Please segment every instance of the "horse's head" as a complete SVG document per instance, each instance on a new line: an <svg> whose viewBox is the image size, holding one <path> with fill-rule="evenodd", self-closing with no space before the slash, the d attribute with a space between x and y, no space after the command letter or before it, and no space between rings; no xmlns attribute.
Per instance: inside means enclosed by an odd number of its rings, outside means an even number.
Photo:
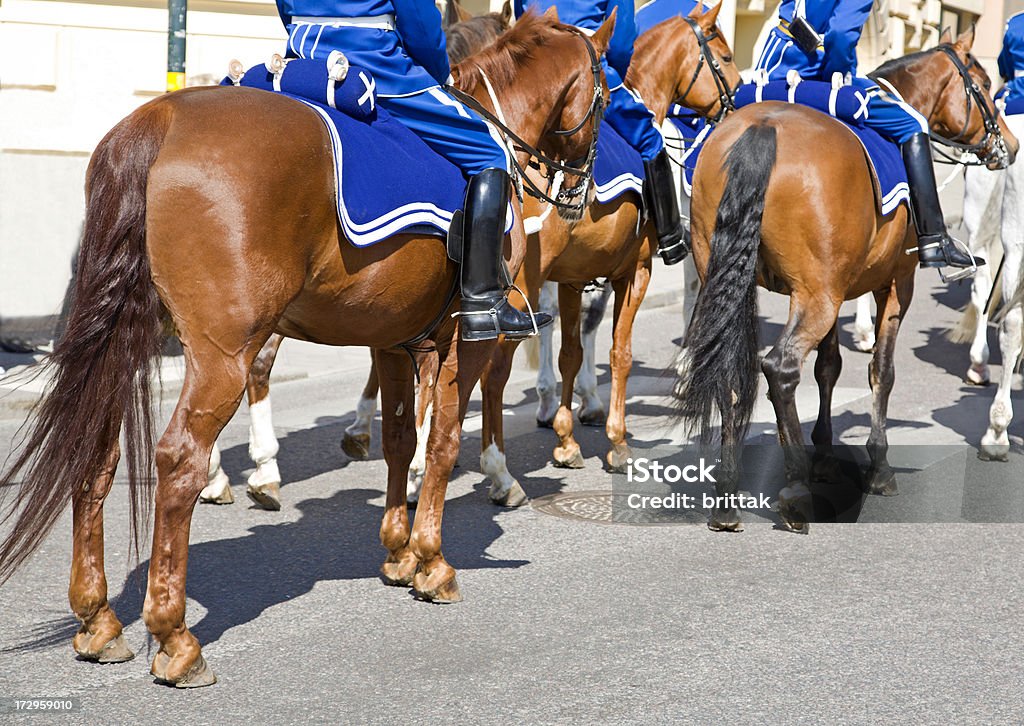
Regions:
<svg viewBox="0 0 1024 726"><path fill-rule="evenodd" d="M465 17L465 11L446 11L446 18L450 15L456 19L445 27L447 54L452 65L456 65L471 55L478 52L495 41L498 37L509 29L512 11L509 1L506 0L501 12L493 12L478 16ZM455 0L450 0L448 8L457 7Z"/></svg>
<svg viewBox="0 0 1024 726"><path fill-rule="evenodd" d="M529 11L492 45L459 64L453 72L457 88L472 95L506 124L515 137L509 136L521 164L531 155L542 163L553 177L560 170L564 178L555 197L560 215L568 219L578 219L584 210L592 176L597 133L608 92L607 84L600 66L600 56L607 48L614 25L614 14L590 36L576 28L561 24L553 8L543 15ZM496 98L502 111L494 107Z"/></svg>
<svg viewBox="0 0 1024 726"><path fill-rule="evenodd" d="M639 37L626 81L628 85L638 91L660 121L673 101L712 119L719 119L733 107L733 92L741 82L741 76L734 62L732 51L716 25L720 4L704 12L699 3L687 17L675 17L661 23Z"/></svg>
<svg viewBox="0 0 1024 726"><path fill-rule="evenodd" d="M957 151L972 153L991 169L1004 168L1014 161L1020 143L1008 128L995 106L991 94L992 83L986 71L971 53L975 34L972 26L954 40L948 29L942 35L939 45L935 48L884 64L871 77L885 79L895 87L909 104L926 115L933 138Z"/></svg>

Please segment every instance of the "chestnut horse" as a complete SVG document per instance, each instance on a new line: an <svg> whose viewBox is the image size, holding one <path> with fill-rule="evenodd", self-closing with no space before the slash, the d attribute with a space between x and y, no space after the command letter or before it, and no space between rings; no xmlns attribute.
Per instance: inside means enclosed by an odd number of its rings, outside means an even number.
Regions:
<svg viewBox="0 0 1024 726"><path fill-rule="evenodd" d="M256 467L247 480L246 495L262 509L279 510L281 477L276 458L279 446L273 427L269 386L271 371L284 337L275 333L268 340L254 361L247 380L246 393L250 416L249 455ZM508 29L512 11L508 0L504 4L500 13L488 13L474 18L454 0L449 0L444 15L448 56L453 67L489 45ZM371 352L371 371L357 406L355 421L346 428L341 444L344 451L353 459L365 459L369 453L371 424L376 413L379 383ZM234 502L229 479L220 464L220 451L215 443L208 474L209 482L200 495L200 503L229 504ZM424 426L426 401L422 395L417 403L418 439L427 437ZM423 445L420 445L414 460L418 478L422 478Z"/></svg>
<svg viewBox="0 0 1024 726"><path fill-rule="evenodd" d="M573 435L572 402L575 376L581 365L580 315L582 291L587 282L600 277L607 278L615 294L612 347L610 352L611 394L605 429L611 446L605 460L612 471L622 471L630 455L625 418L626 385L632 364L631 344L633 323L648 286L657 239L651 222L641 217L641 200L637 194L625 194L604 204L592 202L579 222L568 222L558 215L548 215L534 242L528 241L526 258L517 283L535 306L545 280L557 282L562 337L558 363L562 379L561 403L552 424L559 441L553 452L554 464L575 469L583 466L582 452ZM731 51L715 26L720 4L703 13L699 4L687 18L675 17L658 24L638 38L625 83L638 93L661 124L674 100L712 117L731 107L731 90L741 82ZM491 481L489 498L500 505L517 505L527 500L525 492L507 470L502 427L503 395L517 343L506 340L495 349L493 359L481 379L483 410L481 468ZM538 201L525 205L525 214L541 214Z"/></svg>
<svg viewBox="0 0 1024 726"><path fill-rule="evenodd" d="M691 209L694 258L703 283L690 330L677 387L682 413L706 445L710 441L714 411L721 417L721 458L717 486L719 495L736 494L739 456L757 393L758 342L757 285L790 296L790 317L774 346L761 363L778 423L778 435L785 454L786 486L779 494L779 512L787 528L806 533L811 516L810 476L829 472L832 440L831 396L841 368L836 322L841 303L871 291L878 305L877 344L868 372L873 397L871 433L867 443L871 464L869 491L875 494L896 494L896 477L887 460L886 410L894 379L894 354L897 332L911 302L917 258L907 252L917 244L909 213L904 204L886 216L878 214L871 173L861 144L841 123L813 109L770 101L748 106L731 115L707 140L696 165ZM870 76L890 83L909 104L927 116L932 132L965 144L985 143L981 155L995 166L1011 162L1018 143L1002 121L988 125L981 109L993 110L989 78L971 54L973 28L951 43L947 34L941 46L886 63ZM812 435L818 461L812 473L794 397L806 356L817 347L815 370L820 396L819 416ZM735 507L716 507L708 526L719 531L742 528Z"/></svg>
<svg viewBox="0 0 1024 726"><path fill-rule="evenodd" d="M118 124L99 144L88 170L86 223L74 303L66 331L52 357L53 385L40 405L26 445L0 481L4 488L23 476L5 520L17 517L0 550L0 578L7 578L41 542L71 499L74 543L69 600L82 625L73 643L82 658L107 662L132 658L109 604L103 564L102 506L120 457L119 432L124 429L135 532L146 522L153 459L157 469L153 539L143 617L159 647L150 669L159 681L183 687L208 685L215 680L184 620L189 526L218 434L237 408L253 360L272 332L321 343L373 347L382 387L388 488L380 539L388 552L381 574L387 584L411 585L421 598L445 601L461 599L454 572L441 553L441 521L447 480L454 464L468 399L495 344L462 342L445 303L458 275L439 238L402 234L362 249L347 242L337 221L330 139L317 113L285 96L244 88L199 88L172 93L148 103ZM550 16L527 15L505 39L473 58L474 67L486 70L507 106L507 120L522 138L559 159L586 156L593 148L597 124L585 123L605 82L592 57L606 49L614 21L610 20L589 39ZM426 331L437 345L439 376L424 491L411 533L405 499L407 470L415 445L412 362L401 345ZM150 381L151 362L158 353L165 314L172 321L185 349L186 381L167 430L153 451ZM526 239L520 221L511 234L511 270L519 269ZM462 75L465 90L490 103L476 73Z"/></svg>

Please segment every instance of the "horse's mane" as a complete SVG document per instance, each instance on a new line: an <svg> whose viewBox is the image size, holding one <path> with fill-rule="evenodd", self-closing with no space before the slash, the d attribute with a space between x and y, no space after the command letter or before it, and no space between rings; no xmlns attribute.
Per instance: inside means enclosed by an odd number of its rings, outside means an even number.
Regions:
<svg viewBox="0 0 1024 726"><path fill-rule="evenodd" d="M656 49L664 44L666 35L670 38L680 37L684 32L690 32L682 16L674 16L658 24L646 32L639 35L634 46L634 54L625 79L630 87L637 77L646 75L648 71L642 67L645 62L649 65L653 63L660 65L665 60L656 52L648 52L648 47L653 45Z"/></svg>
<svg viewBox="0 0 1024 726"><path fill-rule="evenodd" d="M931 55L942 45L950 46L953 44L945 43L934 47L912 53L887 61L873 71L867 74L869 78L874 79L878 76L887 77L892 74L900 73L905 71L911 66Z"/></svg>
<svg viewBox="0 0 1024 726"><path fill-rule="evenodd" d="M457 66L456 87L464 91L475 88L481 81L481 71L485 72L496 86L507 87L514 79L520 66L533 56L537 50L545 46L566 27L560 23L529 9L511 29L500 36L494 43L468 58Z"/></svg>
<svg viewBox="0 0 1024 726"><path fill-rule="evenodd" d="M460 63L470 55L474 48L478 49L485 47L506 31L508 27L500 13L490 13L453 24L446 30L446 48L449 59L453 65Z"/></svg>

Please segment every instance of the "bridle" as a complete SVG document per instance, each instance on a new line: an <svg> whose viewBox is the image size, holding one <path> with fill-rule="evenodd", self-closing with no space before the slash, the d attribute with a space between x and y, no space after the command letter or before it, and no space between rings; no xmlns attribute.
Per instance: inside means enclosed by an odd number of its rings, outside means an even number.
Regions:
<svg viewBox="0 0 1024 726"><path fill-rule="evenodd" d="M966 110L964 123L959 133L949 138L929 130L929 135L932 141L960 152L962 158L958 158L941 148L935 148L936 153L951 163L970 165L988 165L992 163L992 157L987 161L981 161L981 152L991 149L995 160L1003 169L1008 165L1009 155L994 110L988 105L979 85L970 74L971 69L979 66L977 60L969 54L969 64L964 64L950 45L944 44L937 47L946 54L954 64L963 82L966 100ZM970 122L973 104L977 105L982 117L986 134L979 143L969 144L964 142ZM979 159L975 162L964 162L962 156L972 154Z"/></svg>
<svg viewBox="0 0 1024 726"><path fill-rule="evenodd" d="M590 57L593 82L593 94L589 108L579 123L569 129L555 129L551 133L567 137L580 133L591 122L592 137L588 151L584 156L565 162L551 158L513 132L500 116L486 108L474 97L458 89L451 88L447 90L498 128L510 143L511 151L525 153L529 158L527 165L538 169L543 164L547 169L547 177L550 189L558 172L579 177L578 183L569 188L559 190L552 196L542 189L527 175L525 167L518 161L516 153L511 153L512 174L521 198L523 192L557 207L574 212L579 212L587 206L586 191L593 177L599 127L604 114L604 97L601 64L597 53L587 35L575 27L566 26L566 30L575 34L582 39Z"/></svg>
<svg viewBox="0 0 1024 726"><path fill-rule="evenodd" d="M685 100L698 80L703 66L706 62L710 70L718 92L719 112L709 120L713 123L719 123L727 113L735 110L734 99L734 89L730 88L720 62L709 46L709 42L721 36L716 25L711 34L705 35L697 21L686 15L683 19L688 23L696 37L700 51L697 64L689 83L683 93L674 103L686 106Z"/></svg>

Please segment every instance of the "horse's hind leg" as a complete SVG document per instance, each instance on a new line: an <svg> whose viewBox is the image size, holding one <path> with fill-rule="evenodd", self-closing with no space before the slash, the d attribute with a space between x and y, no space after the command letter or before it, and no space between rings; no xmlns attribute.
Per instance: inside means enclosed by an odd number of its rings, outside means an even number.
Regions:
<svg viewBox="0 0 1024 726"><path fill-rule="evenodd" d="M1013 376L1021 356L1024 325L1024 311L1019 303L1009 302L999 327L999 342L1002 358L1002 370L997 391L989 412L990 419L989 426L981 441L979 457L985 460L1007 461L1010 447L1007 430L1012 420L1013 410L1010 396ZM1022 246L1018 243L1004 239L1004 280L1002 286L1005 301L1015 300L1022 262Z"/></svg>
<svg viewBox="0 0 1024 726"><path fill-rule="evenodd" d="M809 464L804 445L804 439L796 404L796 389L800 381L802 366L809 352L828 336L836 323L840 303L825 297L806 299L794 294L791 298L789 321L776 344L763 360L762 369L768 381L769 395L776 413L779 440L784 452L787 485L779 494L779 513L784 523L793 531L808 532L812 511L809 487Z"/></svg>
<svg viewBox="0 0 1024 726"><path fill-rule="evenodd" d="M251 365L246 386L250 417L249 456L257 467L247 480L247 496L262 509L273 511L281 510L280 491L281 478L276 459L279 446L273 427L269 385L271 372L284 337L275 333L266 342Z"/></svg>
<svg viewBox="0 0 1024 726"><path fill-rule="evenodd" d="M838 338L838 325L834 325L818 346L814 370L815 377L819 390L819 411L817 420L811 436L815 449L816 458L813 471L815 478L831 481L835 480L835 461L832 457L833 434L831 408L833 391L842 369L842 362Z"/></svg>
<svg viewBox="0 0 1024 726"><path fill-rule="evenodd" d="M158 482L156 490L153 541L143 619L160 646L150 670L158 681L182 687L211 685L216 679L204 661L199 643L185 625L185 586L191 517L200 492L206 483L210 454L218 435L236 411L244 390L250 363L269 334L269 329L262 337L239 332L237 346L223 334L214 339L198 336L193 340L184 335L187 369L184 387L167 429L157 445L156 456Z"/></svg>
<svg viewBox="0 0 1024 726"><path fill-rule="evenodd" d="M503 393L511 371L513 358L518 345L516 341L503 341L496 346L493 356L481 378L481 386L483 401L483 420L480 463L481 471L492 481L488 494L490 500L500 506L519 507L529 500L521 486L507 469L503 433Z"/></svg>
<svg viewBox="0 0 1024 726"><path fill-rule="evenodd" d="M872 467L867 490L872 494L893 495L897 493L896 477L887 460L888 443L886 430L888 401L895 380L894 359L895 345L899 328L913 292L914 277L912 273L904 278L894 281L890 289L875 293L878 312L876 327L877 342L874 355L869 366L869 383L872 393L872 425L867 447Z"/></svg>
<svg viewBox="0 0 1024 726"><path fill-rule="evenodd" d="M416 391L416 449L408 471L407 502L416 503L422 486L426 465L426 452L432 420L434 389L436 384L440 362L437 350L417 355L417 365L419 369L419 384Z"/></svg>
<svg viewBox="0 0 1024 726"><path fill-rule="evenodd" d="M373 352L371 349L371 369L356 409L356 420L346 428L341 442L341 446L344 452L353 459L360 460L366 459L369 455L372 422L376 412L379 383L376 365L373 361Z"/></svg>
<svg viewBox="0 0 1024 726"><path fill-rule="evenodd" d="M380 382L382 419L382 447L388 470L388 478L385 510L380 530L380 540L389 553L380 571L385 584L407 586L412 583L417 567L417 559L409 548L410 531L406 497L407 475L416 447L416 438L414 394L414 374L411 360L406 352L400 349L374 350L374 366Z"/></svg>
<svg viewBox="0 0 1024 726"><path fill-rule="evenodd" d="M570 468L583 468L584 462L580 448L573 435L573 419L572 408L575 376L579 369L582 358L579 318L581 307L581 292L567 284L559 284L559 301L562 338L559 356L559 367L562 378L561 404L553 422L553 427L560 443L554 450L554 463L558 466Z"/></svg>
<svg viewBox="0 0 1024 726"><path fill-rule="evenodd" d="M73 495L73 554L70 583L68 591L70 606L82 624L73 641L74 648L82 659L105 663L128 661L135 655L127 646L122 635L122 625L112 610L107 599L107 585L104 568L103 503L112 485L120 454L116 432L106 463L96 481L84 483Z"/></svg>
<svg viewBox="0 0 1024 726"><path fill-rule="evenodd" d="M613 345L610 353L611 385L609 412L605 429L611 445L607 456L608 467L614 472L625 472L628 461L632 455L626 440L627 433L625 415L627 381L632 368L632 335L635 318L646 292L650 279L651 263L649 259L639 262L632 279L623 279L614 281L615 300L614 304Z"/></svg>

